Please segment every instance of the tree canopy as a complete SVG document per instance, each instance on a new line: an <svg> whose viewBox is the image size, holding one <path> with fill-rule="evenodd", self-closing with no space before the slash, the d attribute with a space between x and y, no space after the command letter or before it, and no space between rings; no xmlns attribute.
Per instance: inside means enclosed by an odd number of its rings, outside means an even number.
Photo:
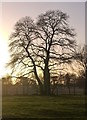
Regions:
<svg viewBox="0 0 87 120"><path fill-rule="evenodd" d="M13 69L13 71L18 71L17 75L26 76L28 76L33 73L37 81L40 88L40 93L42 94L49 95L51 94L50 81L51 76L57 74L60 65L61 65L65 63L71 63L73 60L76 54L76 42L75 38L76 34L73 28L70 27L68 19L70 17L66 14L59 10L51 10L39 15L37 20L36 22L30 18L31 17L26 16L20 19L15 25L14 30L11 35L9 41L9 45L11 57L11 59L9 63ZM43 81L39 76L39 72L41 72L43 77Z"/></svg>

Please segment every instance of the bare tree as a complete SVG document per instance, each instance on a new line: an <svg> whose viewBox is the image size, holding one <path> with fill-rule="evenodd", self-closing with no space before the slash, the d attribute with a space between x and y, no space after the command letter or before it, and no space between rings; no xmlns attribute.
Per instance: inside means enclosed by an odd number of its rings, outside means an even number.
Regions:
<svg viewBox="0 0 87 120"><path fill-rule="evenodd" d="M62 12L58 10L54 11L48 11L45 13L38 16L38 19L36 23L29 17L25 17L19 20L16 24L13 32L9 40L9 45L11 56L11 61L8 63L14 68L13 71L17 70L15 71L21 73L16 75L19 75L28 76L28 78L31 73L34 73L34 75L37 81L40 88L40 93L46 95L50 95L51 93L50 83L50 79L52 75L52 71L54 75L54 73L57 73L58 67L60 64L72 62L73 58L74 58L76 42L75 41L75 35L74 29L70 28L69 24L68 23L68 18L69 16L65 13ZM43 81L39 76L39 72L41 72L43 76Z"/></svg>
<svg viewBox="0 0 87 120"><path fill-rule="evenodd" d="M85 95L87 95L87 45L83 45L85 46L82 46L82 48L80 47L79 51L78 49L76 54L77 58L78 63L79 62L82 67L83 65L83 69L81 73L81 74L83 78L83 84L84 82L84 78L85 80Z"/></svg>

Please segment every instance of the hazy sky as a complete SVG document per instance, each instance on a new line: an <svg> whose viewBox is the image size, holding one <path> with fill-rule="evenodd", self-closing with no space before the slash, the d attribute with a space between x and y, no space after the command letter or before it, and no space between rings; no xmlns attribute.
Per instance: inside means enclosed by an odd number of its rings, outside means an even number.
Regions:
<svg viewBox="0 0 87 120"><path fill-rule="evenodd" d="M36 20L38 15L45 12L45 11L50 10L60 10L66 13L70 16L69 20L70 26L71 26L76 29L75 30L77 34L77 36L76 38L79 44L81 45L85 43L85 3L83 2L64 2L59 3L61 2L35 2L37 3L33 2L2 2L2 6L0 2L0 16L2 20L2 24L0 26L1 31L0 32L0 76L1 76L5 75L8 71L5 67L6 64L10 57L9 58L8 45L7 41L8 43L9 36L11 33L16 22L21 18L26 16L30 16L32 19Z"/></svg>
<svg viewBox="0 0 87 120"><path fill-rule="evenodd" d="M17 21L18 20L22 17L27 16L29 16L35 20L36 20L37 16L41 13L43 13L48 10L56 10L58 9L68 14L71 17L69 18L70 26L74 27L77 34L77 37L76 38L80 44L84 43L85 39L85 3L83 2L64 2L66 3L62 2L61 3L59 2L35 2L37 3L33 2L32 3L28 2L11 2L13 3L9 2L8 3L4 2L6 3L2 3L2 29L5 35L8 36L11 32L14 26L14 25Z"/></svg>

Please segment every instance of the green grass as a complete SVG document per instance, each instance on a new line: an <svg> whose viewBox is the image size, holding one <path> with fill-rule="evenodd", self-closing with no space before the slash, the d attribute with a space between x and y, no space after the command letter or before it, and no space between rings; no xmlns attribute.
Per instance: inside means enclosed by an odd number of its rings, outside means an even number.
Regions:
<svg viewBox="0 0 87 120"><path fill-rule="evenodd" d="M73 118L83 118L85 115L85 97L83 96L73 96L69 95L71 96L61 95L63 96L53 96L49 97L45 96L15 96L3 97L2 106L2 112L3 118L70 118L68 117Z"/></svg>

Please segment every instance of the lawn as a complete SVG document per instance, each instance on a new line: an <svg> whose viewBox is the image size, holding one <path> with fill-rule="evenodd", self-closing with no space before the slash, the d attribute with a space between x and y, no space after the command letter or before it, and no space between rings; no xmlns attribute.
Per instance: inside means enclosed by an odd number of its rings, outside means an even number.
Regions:
<svg viewBox="0 0 87 120"><path fill-rule="evenodd" d="M44 96L15 96L3 97L2 102L2 109L3 107L2 112L3 118L62 118L58 120L61 120L63 118L83 118L85 115L85 97L83 96L61 95L63 96L48 96L50 97Z"/></svg>

